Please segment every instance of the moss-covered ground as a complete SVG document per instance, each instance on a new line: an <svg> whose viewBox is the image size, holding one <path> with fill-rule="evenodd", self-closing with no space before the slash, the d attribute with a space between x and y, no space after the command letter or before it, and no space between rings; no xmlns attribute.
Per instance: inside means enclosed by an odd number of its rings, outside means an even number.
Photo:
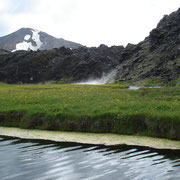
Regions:
<svg viewBox="0 0 180 180"><path fill-rule="evenodd" d="M142 88L138 90L132 90L124 89L128 86L124 82L123 84L101 85L82 85L62 84L40 85L12 85L0 84L0 126L15 127L34 129L63 130L61 131L93 132L114 133L136 135L142 135L166 138L180 140L180 87L148 88Z"/></svg>

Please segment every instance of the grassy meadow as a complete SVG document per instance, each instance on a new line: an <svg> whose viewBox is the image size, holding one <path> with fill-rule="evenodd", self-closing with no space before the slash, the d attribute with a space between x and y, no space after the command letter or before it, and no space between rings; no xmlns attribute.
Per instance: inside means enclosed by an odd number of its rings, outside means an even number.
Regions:
<svg viewBox="0 0 180 180"><path fill-rule="evenodd" d="M87 132L94 132L98 133L102 132L123 134L136 135L142 135L180 140L180 87L150 88L142 88L138 90L128 90L126 82L125 84L93 85L54 84L44 85L14 85L0 84L0 126L10 126L23 128L70 131Z"/></svg>

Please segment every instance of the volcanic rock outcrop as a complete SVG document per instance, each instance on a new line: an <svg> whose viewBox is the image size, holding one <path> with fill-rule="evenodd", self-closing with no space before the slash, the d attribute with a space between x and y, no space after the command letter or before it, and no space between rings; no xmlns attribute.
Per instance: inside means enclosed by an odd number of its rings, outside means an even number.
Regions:
<svg viewBox="0 0 180 180"><path fill-rule="evenodd" d="M175 12L171 13L169 16L165 15L162 20L158 23L157 27L151 31L149 36L143 41L136 45L128 44L122 53L121 58L119 62L117 77L116 78L120 80L128 80L132 79L134 80L138 80L155 77L161 79L168 80L174 80L178 78L180 74L180 8Z"/></svg>
<svg viewBox="0 0 180 180"><path fill-rule="evenodd" d="M93 48L81 47L77 49L72 50L68 48L62 47L58 49L54 49L46 51L22 51L10 52L6 54L0 54L0 81L8 83L34 83L52 81L73 82L78 81L85 80L89 78L96 78L101 77L103 73L107 73L113 69L118 65L121 55L122 50L124 49L123 46L113 46L109 48L103 44L97 48Z"/></svg>
<svg viewBox="0 0 180 180"><path fill-rule="evenodd" d="M0 50L0 81L8 83L34 83L51 81L72 82L82 81L91 78L100 78L104 73L108 73L114 69L117 71L116 80L134 80L136 81L148 78L153 78L155 77L167 81L175 80L179 78L180 72L180 8L177 11L163 17L163 19L158 23L157 27L150 32L150 35L137 45L129 44L125 48L122 46L116 46L108 47L102 44L99 48L91 47L93 48L81 47L73 49L63 47L50 50L24 51L8 52L4 50Z"/></svg>

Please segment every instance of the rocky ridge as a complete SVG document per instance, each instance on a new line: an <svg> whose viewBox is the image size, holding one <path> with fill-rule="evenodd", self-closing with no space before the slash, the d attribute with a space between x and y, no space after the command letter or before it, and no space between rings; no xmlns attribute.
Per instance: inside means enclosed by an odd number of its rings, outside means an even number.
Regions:
<svg viewBox="0 0 180 180"><path fill-rule="evenodd" d="M23 51L9 52L2 50L0 52L0 81L11 83L34 83L50 81L75 82L89 79L90 78L98 78L114 69L117 70L116 80L124 81L125 80L134 80L136 81L148 78L153 78L155 77L167 81L175 80L179 78L180 72L180 8L177 11L163 17L163 19L158 23L157 27L150 32L150 35L137 45L129 44L124 48L123 46L116 46L108 47L102 44L100 47L96 48L79 47L78 49L71 49L63 47L46 51Z"/></svg>
<svg viewBox="0 0 180 180"><path fill-rule="evenodd" d="M51 50L45 51L20 51L12 52L5 54L0 54L0 81L8 83L34 83L51 81L74 82L88 79L89 78L96 78L101 77L103 73L107 73L113 69L117 66L121 56L121 53L124 48L121 46L114 46L109 48L103 44L97 48L93 48L81 47L77 49L72 50L68 48L62 47L58 49L56 48Z"/></svg>
<svg viewBox="0 0 180 180"><path fill-rule="evenodd" d="M122 53L120 61L118 67L117 79L122 80L130 80L132 79L137 81L142 79L155 77L161 79L168 80L174 80L178 78L180 74L180 8L175 12L174 12L169 15L165 15L162 20L158 23L157 27L151 31L149 36L145 38L145 40L136 45L128 44Z"/></svg>

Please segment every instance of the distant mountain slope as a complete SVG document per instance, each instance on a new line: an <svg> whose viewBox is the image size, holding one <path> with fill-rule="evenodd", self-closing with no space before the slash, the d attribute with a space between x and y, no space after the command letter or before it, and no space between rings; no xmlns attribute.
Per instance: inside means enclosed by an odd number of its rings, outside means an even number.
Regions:
<svg viewBox="0 0 180 180"><path fill-rule="evenodd" d="M48 50L50 49L62 47L62 46L73 49L80 47L81 45L77 43L65 40L61 38L56 38L44 32L41 32L41 31L29 28L22 28L17 31L3 37L0 37L0 49L9 50L7 51L26 50Z"/></svg>

